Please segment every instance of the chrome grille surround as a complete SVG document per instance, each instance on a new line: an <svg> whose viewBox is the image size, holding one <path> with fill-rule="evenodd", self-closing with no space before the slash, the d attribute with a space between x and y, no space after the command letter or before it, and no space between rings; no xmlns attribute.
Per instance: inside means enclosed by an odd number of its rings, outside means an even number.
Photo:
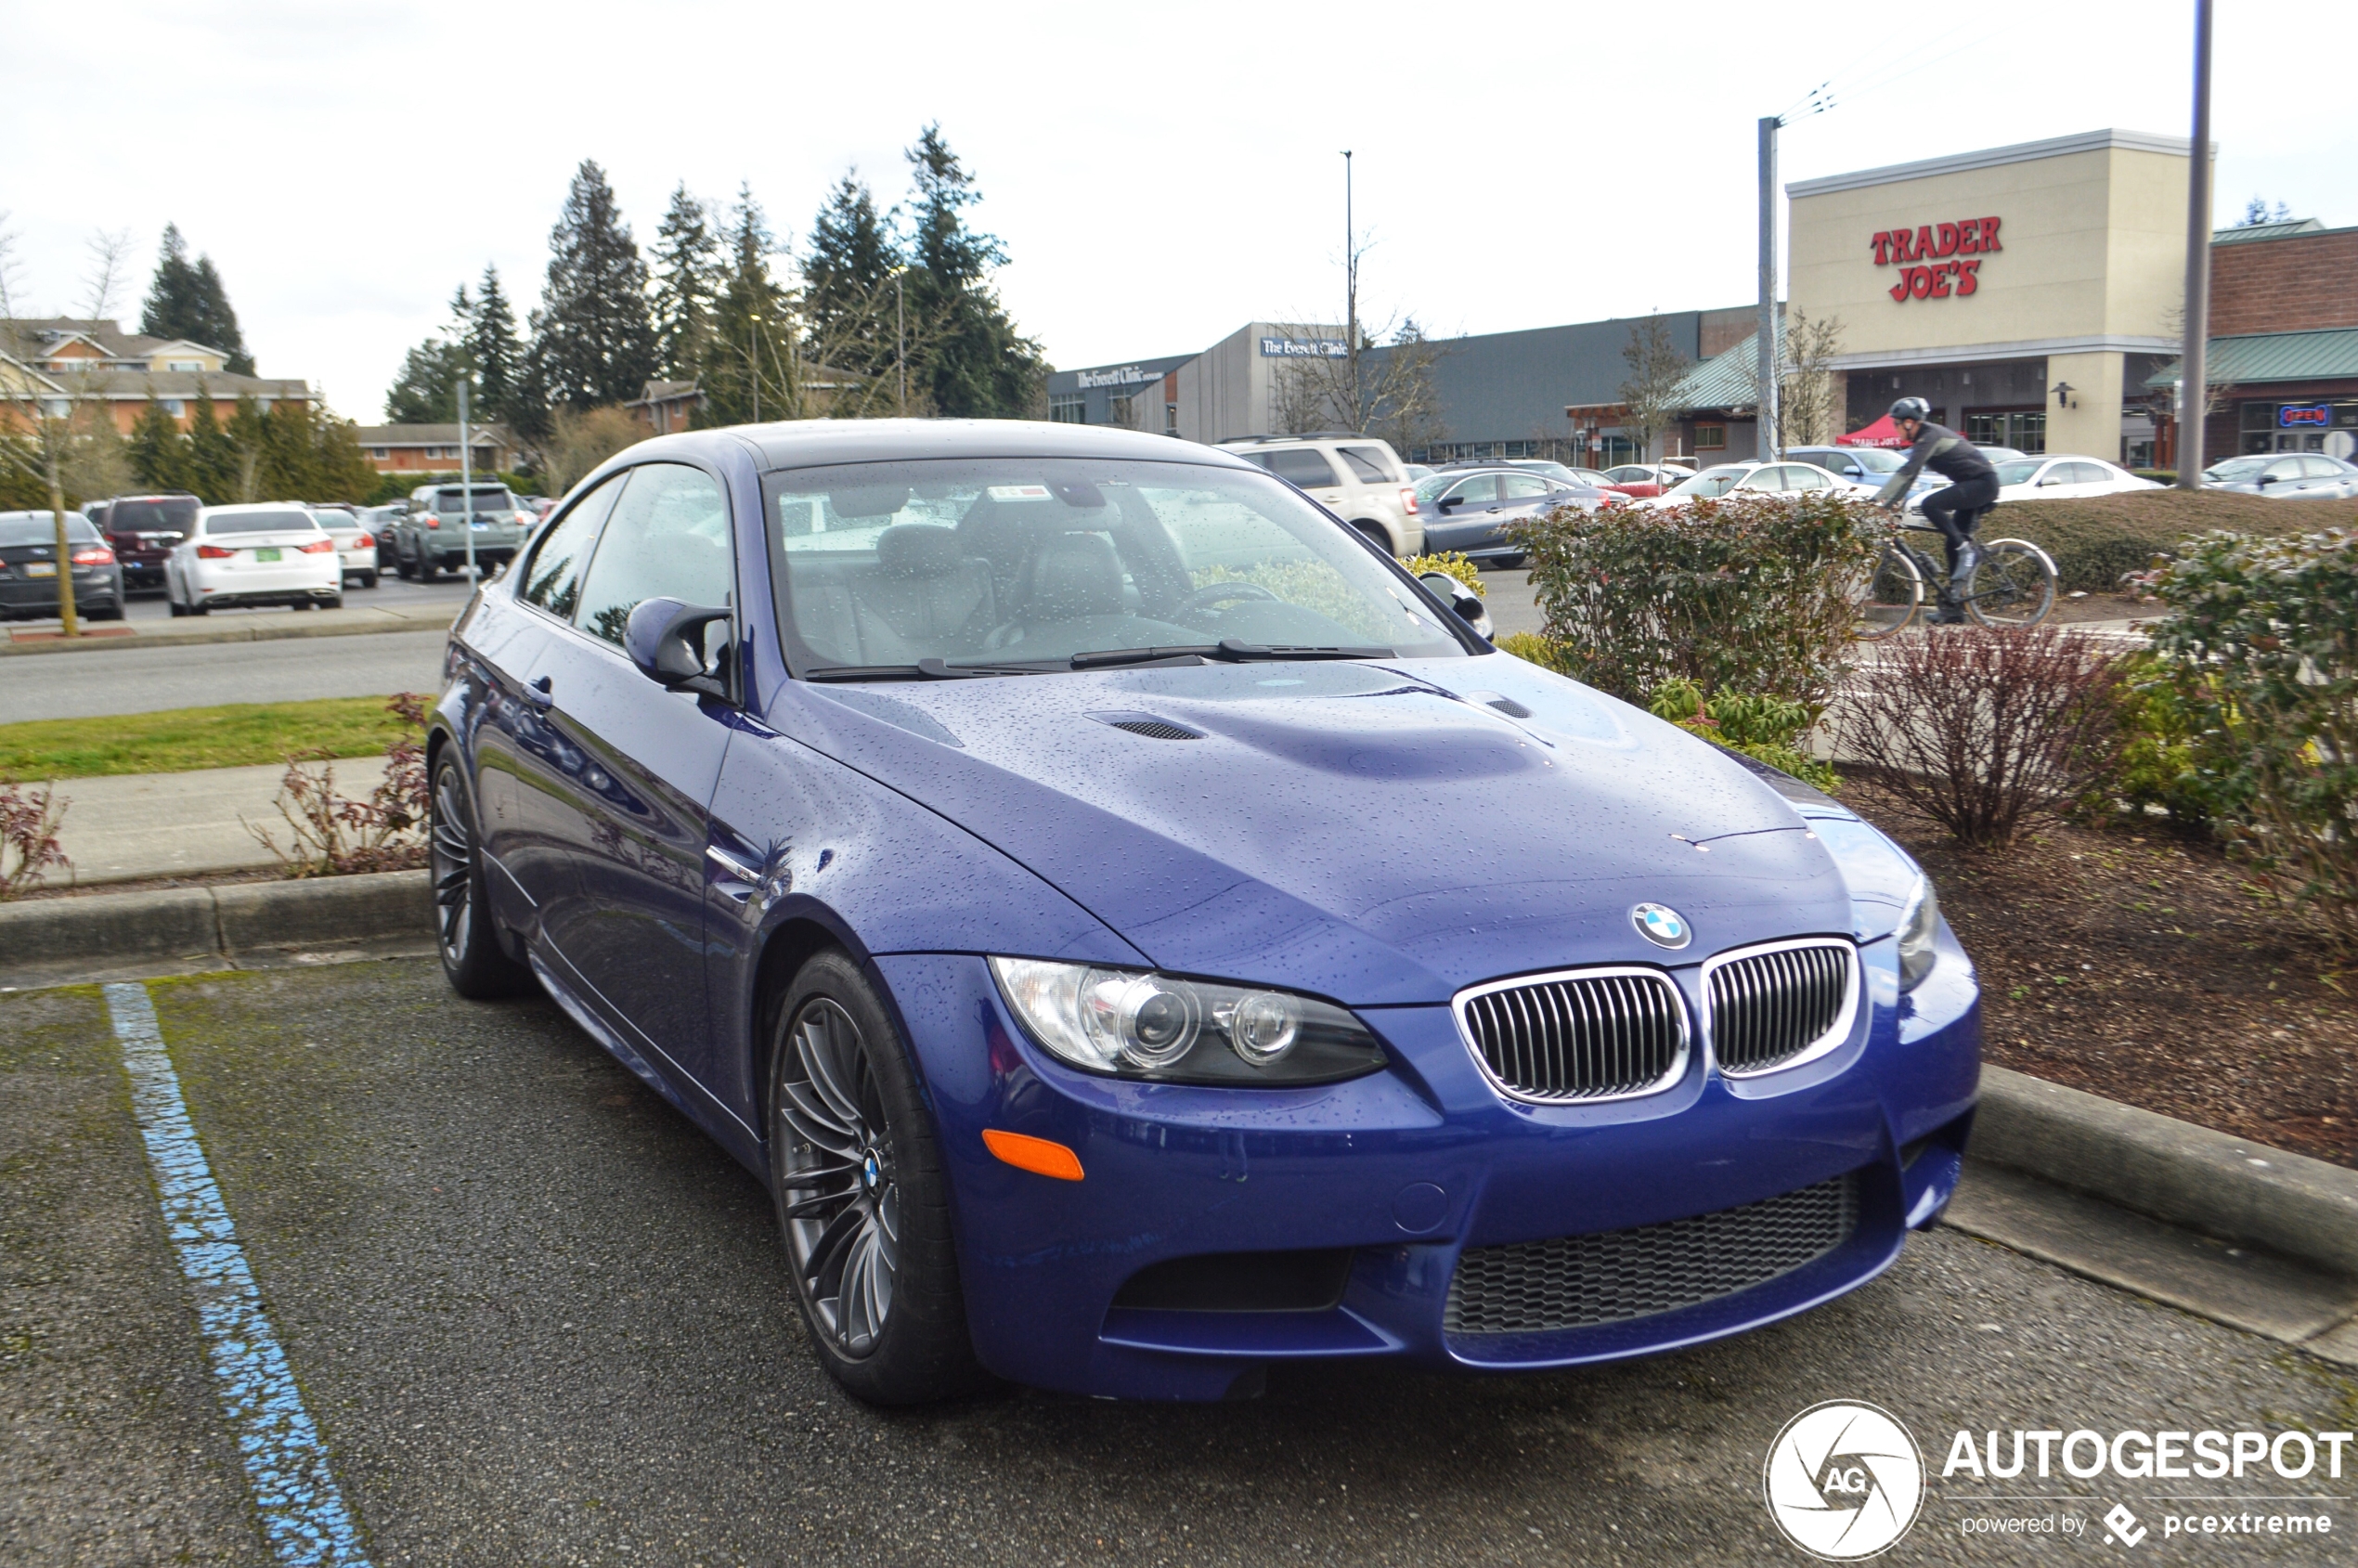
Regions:
<svg viewBox="0 0 2358 1568"><path fill-rule="evenodd" d="M1677 985L1660 969L1636 965L1603 965L1518 977L1477 985L1458 993L1451 1002L1463 1041L1492 1085L1509 1099L1536 1104L1595 1104L1659 1093L1678 1082L1690 1060L1692 1034L1687 1005Z"/></svg>
<svg viewBox="0 0 2358 1568"><path fill-rule="evenodd" d="M1762 943L1714 955L1702 965L1704 1032L1721 1075L1742 1080L1799 1066L1832 1052L1848 1039L1857 1017L1861 990L1861 969L1854 943L1839 938L1805 938Z"/></svg>
<svg viewBox="0 0 2358 1568"><path fill-rule="evenodd" d="M1757 1287L1822 1258L1852 1238L1862 1213L1859 1175L1854 1172L1756 1202L1683 1219L1616 1231L1466 1250L1453 1274L1444 1310L1444 1329L1451 1335L1539 1333L1596 1327L1689 1307Z"/></svg>

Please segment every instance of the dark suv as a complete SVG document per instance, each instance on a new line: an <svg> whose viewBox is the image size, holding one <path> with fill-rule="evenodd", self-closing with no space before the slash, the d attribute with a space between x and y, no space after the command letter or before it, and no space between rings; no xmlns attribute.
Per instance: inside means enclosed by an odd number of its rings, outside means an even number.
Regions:
<svg viewBox="0 0 2358 1568"><path fill-rule="evenodd" d="M101 528L121 566L124 590L163 588L163 560L190 529L202 504L196 495L176 493L119 497L91 509L94 522Z"/></svg>

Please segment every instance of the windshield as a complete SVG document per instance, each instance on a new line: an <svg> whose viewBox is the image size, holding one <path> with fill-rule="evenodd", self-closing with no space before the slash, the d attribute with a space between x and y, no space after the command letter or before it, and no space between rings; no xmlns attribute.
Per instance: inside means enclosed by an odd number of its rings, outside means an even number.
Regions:
<svg viewBox="0 0 2358 1568"><path fill-rule="evenodd" d="M1201 651L1344 647L1407 656L1459 656L1465 648L1421 593L1371 556L1354 537L1273 479L1227 468L1135 460L1006 459L862 464L772 473L764 484L773 571L782 581L782 629L798 669L910 666L936 658L950 666L1065 667L1073 655L1165 648Z"/></svg>
<svg viewBox="0 0 2358 1568"><path fill-rule="evenodd" d="M304 532L318 531L318 525L308 512L290 510L212 514L205 519L204 531L209 536L230 534L292 531Z"/></svg>
<svg viewBox="0 0 2358 1568"><path fill-rule="evenodd" d="M506 488L499 486L484 487L478 486L472 491L474 512L479 515L496 512L512 512L518 509L514 499ZM461 491L458 486L436 492L433 509L441 515L458 515L462 512Z"/></svg>
<svg viewBox="0 0 2358 1568"><path fill-rule="evenodd" d="M157 531L184 532L192 525L200 508L200 501L190 499L131 499L116 501L109 512L107 524L110 529L120 532Z"/></svg>
<svg viewBox="0 0 2358 1568"><path fill-rule="evenodd" d="M2002 486L2028 484L2042 465L2041 460L2024 460L1995 464L1995 473L1998 484Z"/></svg>
<svg viewBox="0 0 2358 1568"><path fill-rule="evenodd" d="M53 545L56 539L54 512L19 512L0 513L0 547L16 547ZM83 513L69 512L65 514L69 540L74 543L97 542L100 537L95 527Z"/></svg>
<svg viewBox="0 0 2358 1568"><path fill-rule="evenodd" d="M2248 457L2233 459L2214 464L2204 471L2205 478L2227 482L2235 482L2249 479L2274 460L2271 455L2262 457Z"/></svg>
<svg viewBox="0 0 2358 1568"><path fill-rule="evenodd" d="M1750 469L1731 465L1713 468L1678 484L1667 492L1668 496L1710 499L1725 495L1746 477Z"/></svg>

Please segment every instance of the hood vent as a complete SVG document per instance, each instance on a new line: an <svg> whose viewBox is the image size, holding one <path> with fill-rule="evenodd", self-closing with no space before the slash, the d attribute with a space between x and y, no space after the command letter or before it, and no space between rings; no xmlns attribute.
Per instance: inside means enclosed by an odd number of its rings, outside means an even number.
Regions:
<svg viewBox="0 0 2358 1568"><path fill-rule="evenodd" d="M1187 741L1206 738L1202 732L1146 713L1100 713L1088 716L1098 721L1136 735L1159 740Z"/></svg>

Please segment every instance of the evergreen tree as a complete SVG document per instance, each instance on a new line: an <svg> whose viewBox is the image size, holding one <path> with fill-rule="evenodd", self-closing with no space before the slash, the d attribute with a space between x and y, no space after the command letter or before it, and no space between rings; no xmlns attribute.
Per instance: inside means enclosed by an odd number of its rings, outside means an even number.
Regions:
<svg viewBox="0 0 2358 1568"><path fill-rule="evenodd" d="M129 442L131 465L141 485L153 491L185 491L192 488L188 473L188 441L179 429L177 421L152 396L136 424Z"/></svg>
<svg viewBox="0 0 2358 1568"><path fill-rule="evenodd" d="M674 191L654 247L654 319L663 376L680 381L693 380L705 368L713 330L712 310L721 286L720 245L704 203L693 197L682 182Z"/></svg>
<svg viewBox="0 0 2358 1568"><path fill-rule="evenodd" d="M938 124L926 126L907 156L913 166L916 215L910 247L913 270L907 283L911 307L927 317L928 339L922 376L933 408L944 417L1019 418L1030 415L1045 383L1046 366L1037 343L1019 335L989 283L989 271L1007 259L998 240L967 227L963 211L981 200L972 179L940 136Z"/></svg>
<svg viewBox="0 0 2358 1568"><path fill-rule="evenodd" d="M742 187L728 239L728 263L713 310L713 343L705 373L706 402L698 416L699 424L719 425L796 417L801 412L792 358L794 347L788 292L775 281L769 261L779 246L748 187Z"/></svg>
<svg viewBox="0 0 2358 1568"><path fill-rule="evenodd" d="M468 369L468 354L462 346L431 336L408 351L399 376L388 390L385 409L387 422L398 424L425 423L451 423L457 421L457 383Z"/></svg>
<svg viewBox="0 0 2358 1568"><path fill-rule="evenodd" d="M228 504L239 499L239 464L235 448L214 414L212 395L201 381L195 396L185 461L185 488L210 504Z"/></svg>
<svg viewBox="0 0 2358 1568"><path fill-rule="evenodd" d="M871 192L854 170L844 176L813 220L808 254L802 266L803 309L809 327L808 349L828 367L871 378L889 371L894 364L897 342L889 280L900 259Z"/></svg>
<svg viewBox="0 0 2358 1568"><path fill-rule="evenodd" d="M188 259L186 242L175 225L168 224L161 240L159 263L142 313L140 330L147 335L188 341L225 352L225 369L235 374L253 375L255 364L245 348L236 316L211 257L201 255L192 264Z"/></svg>
<svg viewBox="0 0 2358 1568"><path fill-rule="evenodd" d="M528 437L546 433L546 410L561 406L582 410L637 398L659 368L654 325L648 309L648 273L602 171L594 162L585 160L574 179L563 212L551 233L551 254L539 308L531 315L532 334L514 424Z"/></svg>
<svg viewBox="0 0 2358 1568"><path fill-rule="evenodd" d="M471 408L475 419L486 421L507 419L516 395L522 349L516 336L512 312L500 285L496 266L486 265L479 292L467 317L463 348L475 378Z"/></svg>

